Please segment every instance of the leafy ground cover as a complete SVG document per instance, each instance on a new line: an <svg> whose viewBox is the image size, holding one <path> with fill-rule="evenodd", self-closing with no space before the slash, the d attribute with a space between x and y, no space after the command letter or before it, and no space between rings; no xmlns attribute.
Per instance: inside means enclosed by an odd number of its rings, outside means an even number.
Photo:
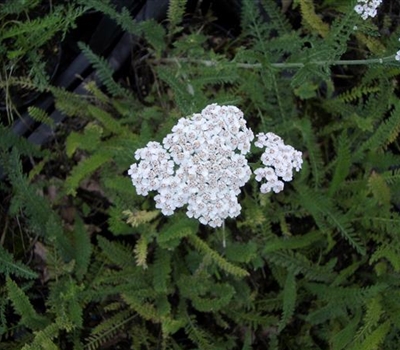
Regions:
<svg viewBox="0 0 400 350"><path fill-rule="evenodd" d="M204 2L169 1L165 20L134 21L142 2L111 3L106 1L6 1L0 8L1 93L4 98L0 128L0 163L2 171L0 214L0 349L399 349L400 192L399 149L400 115L399 84L400 63L395 57L400 49L399 4L393 1L376 2L377 14L364 19L356 1L240 1ZM162 142L181 119L200 112L212 103L238 106L254 134L272 132L302 153L302 166L280 193L262 193L253 173L237 194L241 214L213 228L187 216L185 208L176 209L174 215L164 215L156 207L156 192L141 195L133 185L127 169L139 160L134 155L151 141ZM115 38L130 33L133 53L115 74L107 58L110 50L101 51L88 38L87 17L100 24L104 14L115 27ZM81 52L96 72L78 90L57 86L55 77ZM54 137L41 148L14 133L13 126L27 112L34 122L29 126L48 125ZM246 163L253 171L260 166L263 151L253 145L246 155ZM60 60L59 72L50 73L45 58L49 48ZM40 98L54 98L52 110L41 107ZM63 122L58 124L51 118L54 110L63 114Z"/></svg>

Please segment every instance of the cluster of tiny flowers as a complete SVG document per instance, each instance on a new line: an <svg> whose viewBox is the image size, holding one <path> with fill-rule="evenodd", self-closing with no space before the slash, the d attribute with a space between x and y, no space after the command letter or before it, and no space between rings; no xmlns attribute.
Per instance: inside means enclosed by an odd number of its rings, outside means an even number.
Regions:
<svg viewBox="0 0 400 350"><path fill-rule="evenodd" d="M208 105L200 114L195 114L187 118L181 118L168 135L163 140L162 145L157 142L149 142L146 147L136 151L135 156L138 163L132 164L128 172L139 195L147 195L150 190L159 192L155 197L156 207L160 209L164 215L172 215L177 208L187 205L187 216L196 218L203 224L218 228L227 217L234 218L240 214L241 207L237 200L240 189L249 179L251 174L245 155L249 152L251 143L254 137L251 129L247 128L243 114L236 106L220 106L216 104Z"/></svg>
<svg viewBox="0 0 400 350"><path fill-rule="evenodd" d="M397 52L395 56L395 60L400 61L400 50L398 51ZM400 37L399 40L400 42Z"/></svg>
<svg viewBox="0 0 400 350"><path fill-rule="evenodd" d="M257 140L254 144L260 148L267 148L261 156L261 160L265 167L256 169L254 172L257 181L267 180L261 186L260 191L263 193L267 193L273 191L277 193L283 190L284 186L283 181L291 181L293 176L293 169L300 170L302 165L302 153L296 150L291 145L285 145L282 139L274 133L269 132L265 134L261 133L257 135Z"/></svg>
<svg viewBox="0 0 400 350"><path fill-rule="evenodd" d="M362 19L366 20L369 17L375 17L377 13L377 9L382 2L382 0L358 0L358 4L354 7L354 9L357 13L361 15Z"/></svg>

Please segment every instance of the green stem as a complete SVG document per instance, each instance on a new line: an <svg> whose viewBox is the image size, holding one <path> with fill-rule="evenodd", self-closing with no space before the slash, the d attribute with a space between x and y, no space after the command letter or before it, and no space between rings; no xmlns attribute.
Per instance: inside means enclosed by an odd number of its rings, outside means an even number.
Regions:
<svg viewBox="0 0 400 350"><path fill-rule="evenodd" d="M394 59L394 55L390 56L386 56L388 57L370 59L360 60L337 60L329 62L325 61L312 61L308 63L310 64L319 65L324 65L328 63L330 65L361 65L378 64L382 64L385 62L391 61ZM270 66L277 68L301 68L305 66L305 64L303 63L274 63Z"/></svg>
<svg viewBox="0 0 400 350"><path fill-rule="evenodd" d="M345 60L323 61L312 61L308 63L297 62L289 63L291 62L283 63L270 63L269 66L273 68L281 69L292 68L301 68L308 64L313 65L319 66L328 64L331 65L361 65L378 64L382 64L385 62L389 62L394 60L394 55L379 58L360 60ZM195 63L204 65L208 67L217 66L220 62L209 60L200 60L184 58L165 58L158 61L158 62L171 63ZM244 63L239 63L231 62L236 64L237 67L242 68L249 69L262 68L262 64L258 63L254 64Z"/></svg>

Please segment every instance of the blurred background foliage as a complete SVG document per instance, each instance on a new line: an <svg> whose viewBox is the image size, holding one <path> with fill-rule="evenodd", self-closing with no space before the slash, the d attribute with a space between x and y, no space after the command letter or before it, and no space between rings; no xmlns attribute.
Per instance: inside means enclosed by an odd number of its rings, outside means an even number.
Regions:
<svg viewBox="0 0 400 350"><path fill-rule="evenodd" d="M399 349L400 319L400 158L399 149L400 115L399 82L400 65L393 57L399 48L399 2L384 0L376 18L364 21L353 10L356 1L269 0L169 1L164 20L135 21L134 11L145 2L9 0L0 5L0 93L2 97L0 132L0 162L3 179L0 183L0 349L374 349ZM139 197L126 174L137 150L151 140L161 141L179 118L198 112L210 103L238 105L254 132L274 132L303 153L304 167L282 193L263 195L254 181L250 181L239 194L243 213L235 220L227 220L223 229L214 230L186 217L183 210L167 218L154 209L153 196ZM123 33L129 33L132 42L131 55L116 74L106 52L101 54L87 41L83 21L103 15ZM83 81L79 92L57 85L54 79L72 60L66 55L82 54L96 73ZM15 124L26 111L35 125L47 126L53 137L41 148L15 132ZM62 124L52 118L52 111L32 101L44 94L54 99L54 109L64 116ZM260 154L255 148L250 161L256 162ZM78 36L77 44L67 45Z"/></svg>

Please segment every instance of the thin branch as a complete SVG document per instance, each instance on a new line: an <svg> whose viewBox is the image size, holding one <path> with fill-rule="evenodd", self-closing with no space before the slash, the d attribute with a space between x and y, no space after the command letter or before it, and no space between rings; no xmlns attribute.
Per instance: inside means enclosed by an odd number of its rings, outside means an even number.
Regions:
<svg viewBox="0 0 400 350"><path fill-rule="evenodd" d="M320 66L323 65L360 65L381 64L393 61L395 61L395 55L385 57L381 58L367 59L363 60L346 60L324 61L312 61L308 63L299 62L295 62L271 63L267 65L270 67L279 69L296 68L302 68L308 64ZM199 64L203 65L207 67L212 67L220 65L218 61L206 60L201 60L185 58L164 58L157 60L152 60L153 62L162 63L175 63L179 65L182 63L190 63ZM239 68L250 69L259 69L264 66L260 63L251 64L249 63L243 63L231 61L231 63L237 65L235 66Z"/></svg>

